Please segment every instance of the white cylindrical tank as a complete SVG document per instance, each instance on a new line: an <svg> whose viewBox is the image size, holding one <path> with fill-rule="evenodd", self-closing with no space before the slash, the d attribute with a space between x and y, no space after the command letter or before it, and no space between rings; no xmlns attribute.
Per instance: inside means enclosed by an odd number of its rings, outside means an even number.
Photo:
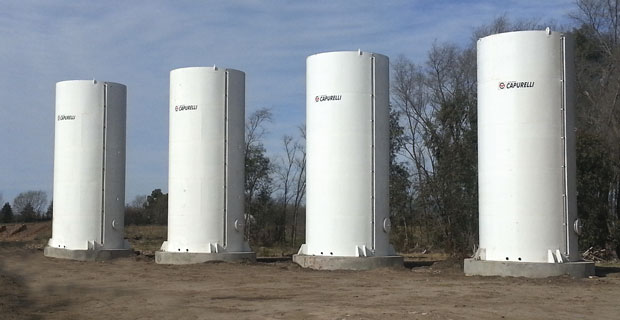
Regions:
<svg viewBox="0 0 620 320"><path fill-rule="evenodd" d="M212 67L190 67L172 70L170 74L169 137L169 199L168 240L161 246L164 252L216 253L229 252L247 252L251 250L244 239L244 150L245 96L245 74L237 70Z"/></svg>
<svg viewBox="0 0 620 320"><path fill-rule="evenodd" d="M306 100L307 132L307 181L306 242L299 251L304 255L358 257L371 256L384 256L393 254L388 237L390 228L389 213L389 66L388 56L360 51L317 53L307 58Z"/></svg>
<svg viewBox="0 0 620 320"><path fill-rule="evenodd" d="M577 248L577 233L580 227L577 217L575 176L574 87L573 44L565 35L548 30L542 31L526 31L502 33L483 38L478 41L478 141L480 258L484 260L536 262L561 262L579 260Z"/></svg>
<svg viewBox="0 0 620 320"><path fill-rule="evenodd" d="M126 86L116 83L91 80L60 81L56 85L55 143L54 157L53 222L52 238L49 242L49 247L74 250L125 249L129 247L124 238L125 158L126 124Z"/></svg>

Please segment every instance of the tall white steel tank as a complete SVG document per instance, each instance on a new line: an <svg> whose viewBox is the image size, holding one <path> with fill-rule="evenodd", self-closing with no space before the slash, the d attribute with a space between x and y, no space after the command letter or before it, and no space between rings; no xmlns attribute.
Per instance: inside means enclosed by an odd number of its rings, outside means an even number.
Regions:
<svg viewBox="0 0 620 320"><path fill-rule="evenodd" d="M126 122L126 86L118 83L89 80L60 81L56 85L56 97L53 208L54 213L52 237L47 245L54 249L87 250L128 249L128 244L124 238L125 160Z"/></svg>
<svg viewBox="0 0 620 320"><path fill-rule="evenodd" d="M250 252L250 248L244 238L244 164L245 73L237 70L212 67L190 67L172 70L170 74L169 137L169 200L168 239L162 246L162 250L156 260L160 263L181 263L165 253L233 253Z"/></svg>
<svg viewBox="0 0 620 320"><path fill-rule="evenodd" d="M387 56L361 51L344 51L315 54L307 58L306 100L307 132L307 181L306 242L300 250L299 255L354 257L387 256L395 254L389 243L390 222L389 217L389 62Z"/></svg>
<svg viewBox="0 0 620 320"><path fill-rule="evenodd" d="M573 63L573 43L565 34L547 31L525 31L496 34L478 40L478 156L479 184L479 225L480 241L479 258L483 260L535 262L562 262L579 260L577 244L577 233L580 227L577 217L575 175L574 90L575 75Z"/></svg>

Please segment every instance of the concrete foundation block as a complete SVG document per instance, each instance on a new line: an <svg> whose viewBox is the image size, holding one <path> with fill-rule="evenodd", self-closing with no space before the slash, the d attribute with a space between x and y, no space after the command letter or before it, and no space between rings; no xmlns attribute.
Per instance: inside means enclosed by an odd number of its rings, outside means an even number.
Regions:
<svg viewBox="0 0 620 320"><path fill-rule="evenodd" d="M104 261L116 258L125 257L130 257L134 255L133 249L109 249L87 250L73 250L46 246L44 249L44 255L47 257L84 261Z"/></svg>
<svg viewBox="0 0 620 320"><path fill-rule="evenodd" d="M318 256L295 254L292 259L293 261L302 267L318 270L369 270L379 268L400 268L404 266L404 260L402 256L388 256L366 257L352 257L330 256Z"/></svg>
<svg viewBox="0 0 620 320"><path fill-rule="evenodd" d="M176 265L187 264L195 264L213 261L236 262L256 262L256 253L252 252L233 252L211 253L199 253L177 252L157 251L155 254L155 261L159 264L172 264Z"/></svg>
<svg viewBox="0 0 620 320"><path fill-rule="evenodd" d="M478 275L483 276L523 277L532 278L542 278L567 275L577 278L584 278L595 274L595 266L594 262L582 261L559 263L538 263L526 262L504 261L494 261L470 259L464 259L464 273L468 276Z"/></svg>

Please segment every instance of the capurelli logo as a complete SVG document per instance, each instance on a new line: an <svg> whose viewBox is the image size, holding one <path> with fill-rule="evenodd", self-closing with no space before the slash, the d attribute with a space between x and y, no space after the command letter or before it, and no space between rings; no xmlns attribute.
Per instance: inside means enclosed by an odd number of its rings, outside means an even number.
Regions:
<svg viewBox="0 0 620 320"><path fill-rule="evenodd" d="M535 83L536 82L530 81L532 82L525 82L510 81L506 82L499 82L499 86L498 86L500 90L507 89L526 88L530 88L534 87Z"/></svg>
<svg viewBox="0 0 620 320"><path fill-rule="evenodd" d="M342 99L342 95L321 95L315 97L315 102L333 101L337 101Z"/></svg>
<svg viewBox="0 0 620 320"><path fill-rule="evenodd" d="M75 120L76 116L74 115L58 115L57 117L57 121L71 120Z"/></svg>
<svg viewBox="0 0 620 320"><path fill-rule="evenodd" d="M175 106L175 112L182 111L184 111L197 110L198 106L196 105L179 105Z"/></svg>

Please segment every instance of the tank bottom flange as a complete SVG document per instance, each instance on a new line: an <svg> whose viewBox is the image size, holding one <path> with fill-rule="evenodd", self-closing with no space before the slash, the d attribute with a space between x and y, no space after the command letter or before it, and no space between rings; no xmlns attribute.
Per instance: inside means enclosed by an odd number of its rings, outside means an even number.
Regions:
<svg viewBox="0 0 620 320"><path fill-rule="evenodd" d="M184 264L196 264L200 263L221 261L222 262L256 262L256 252L233 252L211 253L174 252L160 251L156 251L155 256L155 260L157 264L173 264L177 265Z"/></svg>
<svg viewBox="0 0 620 320"><path fill-rule="evenodd" d="M470 276L478 275L483 276L521 277L534 278L542 278L566 275L576 278L584 278L595 274L595 266L594 262L586 261L580 261L560 263L546 263L526 262L504 261L496 261L469 259L464 259L464 271L465 275Z"/></svg>
<svg viewBox="0 0 620 320"><path fill-rule="evenodd" d="M75 250L46 246L44 249L44 254L46 257L84 261L104 261L117 258L134 256L134 253L132 249L109 249L87 250Z"/></svg>
<svg viewBox="0 0 620 320"><path fill-rule="evenodd" d="M385 256L363 257L324 256L318 256L297 254L292 257L293 262L304 268L308 268L318 270L369 270L379 268L402 268L404 265L404 260L402 256Z"/></svg>

